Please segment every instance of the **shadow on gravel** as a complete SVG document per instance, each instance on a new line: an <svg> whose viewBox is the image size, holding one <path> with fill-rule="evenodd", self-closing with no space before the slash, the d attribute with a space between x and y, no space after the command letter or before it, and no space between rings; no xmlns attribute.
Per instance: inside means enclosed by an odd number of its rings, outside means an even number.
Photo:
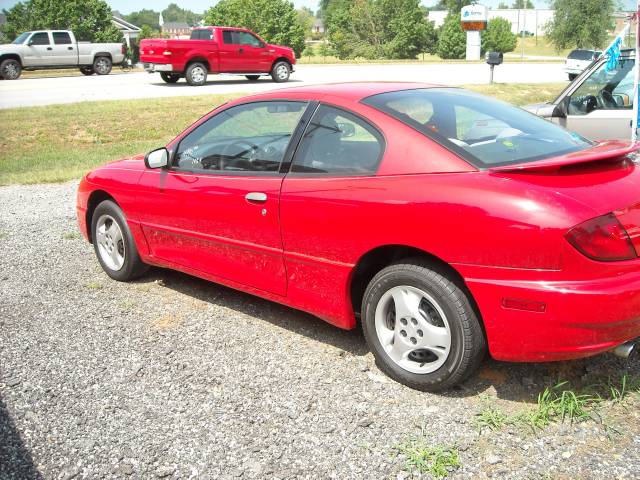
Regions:
<svg viewBox="0 0 640 480"><path fill-rule="evenodd" d="M35 467L30 453L26 448L16 428L1 397L0 399L0 478L22 480L39 479L43 478Z"/></svg>
<svg viewBox="0 0 640 480"><path fill-rule="evenodd" d="M328 344L357 356L366 355L369 351L360 329L346 331L331 325L307 313L217 284L175 271L156 268L135 283L143 284L161 281L165 287L208 303L225 307L255 317L296 334L305 336L315 341Z"/></svg>

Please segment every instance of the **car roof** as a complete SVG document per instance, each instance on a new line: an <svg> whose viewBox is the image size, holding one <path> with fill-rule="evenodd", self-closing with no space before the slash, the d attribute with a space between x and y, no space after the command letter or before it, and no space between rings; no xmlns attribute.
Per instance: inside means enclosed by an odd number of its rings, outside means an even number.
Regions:
<svg viewBox="0 0 640 480"><path fill-rule="evenodd" d="M326 96L338 97L355 102L359 101L370 96L383 93L404 90L421 89L442 87L441 85L413 82L379 82L362 82L338 83L311 85L306 86L285 88L257 94L251 96L251 98L258 98L262 97L267 98L282 97L288 94L302 94L311 98L318 98Z"/></svg>

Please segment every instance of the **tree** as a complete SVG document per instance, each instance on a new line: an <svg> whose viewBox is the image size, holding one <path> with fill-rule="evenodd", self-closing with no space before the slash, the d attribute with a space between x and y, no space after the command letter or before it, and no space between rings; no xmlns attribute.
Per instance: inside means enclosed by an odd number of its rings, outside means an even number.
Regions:
<svg viewBox="0 0 640 480"><path fill-rule="evenodd" d="M466 53L466 35L462 28L459 13L449 13L440 29L437 50L437 55L444 59L461 59L465 57Z"/></svg>
<svg viewBox="0 0 640 480"><path fill-rule="evenodd" d="M511 7L514 9L535 9L535 6L531 0L515 0Z"/></svg>
<svg viewBox="0 0 640 480"><path fill-rule="evenodd" d="M600 48L605 47L608 39L608 32L614 28L613 15L616 3L614 0L552 0L549 7L555 10L554 18L546 25L546 36L558 50L573 48Z"/></svg>
<svg viewBox="0 0 640 480"><path fill-rule="evenodd" d="M323 57L323 64L326 60L327 55L328 56L332 56L334 53L329 43L323 42L319 44L317 51L318 55L319 55Z"/></svg>
<svg viewBox="0 0 640 480"><path fill-rule="evenodd" d="M492 51L505 53L515 50L517 43L517 35L511 32L511 23L506 19L501 17L497 17L492 19L488 22L486 31L482 32L481 47L482 52Z"/></svg>
<svg viewBox="0 0 640 480"><path fill-rule="evenodd" d="M145 25L154 29L159 30L160 27L158 23L159 19L159 12L153 10L147 9L142 9L142 10L125 15L122 16L126 21L140 27L144 27Z"/></svg>
<svg viewBox="0 0 640 480"><path fill-rule="evenodd" d="M213 25L223 25L243 27L253 30L264 38L267 42L285 45L292 47L298 57L304 48L305 34L303 26L299 23L297 15L292 3L285 0L222 0L205 13L205 23Z"/></svg>
<svg viewBox="0 0 640 480"><path fill-rule="evenodd" d="M497 8L500 9L509 9L509 5L505 2L500 2Z"/></svg>
<svg viewBox="0 0 640 480"><path fill-rule="evenodd" d="M201 21L203 16L195 13L189 10L181 8L175 3L170 3L166 9L162 11L163 17L164 22L184 22L191 26L195 26Z"/></svg>
<svg viewBox="0 0 640 480"><path fill-rule="evenodd" d="M440 0L433 9L438 10L447 10L451 13L460 13L461 9L465 6L478 3L478 0Z"/></svg>
<svg viewBox="0 0 640 480"><path fill-rule="evenodd" d="M12 40L21 32L40 29L64 29L72 30L79 41L107 42L121 42L123 38L121 33L113 23L111 9L104 0L85 0L81 1L73 0L29 0L23 3L18 3L12 8L6 12L6 23L3 28L3 32Z"/></svg>
<svg viewBox="0 0 640 480"><path fill-rule="evenodd" d="M141 30L138 36L138 42L143 39L152 38L156 38L160 37L160 31L152 28L152 27L146 24L142 24Z"/></svg>
<svg viewBox="0 0 640 480"><path fill-rule="evenodd" d="M315 17L312 11L307 7L303 7L297 10L296 11L300 25L303 27L306 35L310 35L312 31L315 20Z"/></svg>

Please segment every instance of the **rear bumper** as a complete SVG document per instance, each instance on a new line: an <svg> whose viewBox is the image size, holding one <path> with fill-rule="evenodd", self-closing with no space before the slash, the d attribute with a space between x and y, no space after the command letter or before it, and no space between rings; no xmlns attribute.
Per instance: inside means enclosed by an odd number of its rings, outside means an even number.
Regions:
<svg viewBox="0 0 640 480"><path fill-rule="evenodd" d="M640 271L595 280L575 281L516 280L501 278L505 272L495 272L499 269L484 269L486 275L469 277L467 272L462 274L479 307L485 326L491 355L498 360L515 361L549 361L573 359L591 356L609 350L626 341L640 337ZM505 299L525 300L539 306L544 304L544 311L532 311L504 306ZM488 275L492 270L497 274L492 278ZM514 278L514 271L508 274Z"/></svg>
<svg viewBox="0 0 640 480"><path fill-rule="evenodd" d="M145 63L143 64L145 71L146 71L150 73L159 72L170 72L174 71L174 68L172 64L161 64L149 63Z"/></svg>

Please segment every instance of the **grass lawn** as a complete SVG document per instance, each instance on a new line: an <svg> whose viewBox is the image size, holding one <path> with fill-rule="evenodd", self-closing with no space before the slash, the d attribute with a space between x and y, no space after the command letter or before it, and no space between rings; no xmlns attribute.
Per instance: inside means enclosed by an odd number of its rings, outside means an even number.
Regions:
<svg viewBox="0 0 640 480"><path fill-rule="evenodd" d="M0 185L60 182L78 178L92 168L108 161L139 153L143 153L163 145L201 116L219 104L242 95L236 94L135 100L129 101L85 102L75 104L0 110ZM481 93L497 97L517 105L553 99L566 84L555 84L517 85L498 84L467 87Z"/></svg>

